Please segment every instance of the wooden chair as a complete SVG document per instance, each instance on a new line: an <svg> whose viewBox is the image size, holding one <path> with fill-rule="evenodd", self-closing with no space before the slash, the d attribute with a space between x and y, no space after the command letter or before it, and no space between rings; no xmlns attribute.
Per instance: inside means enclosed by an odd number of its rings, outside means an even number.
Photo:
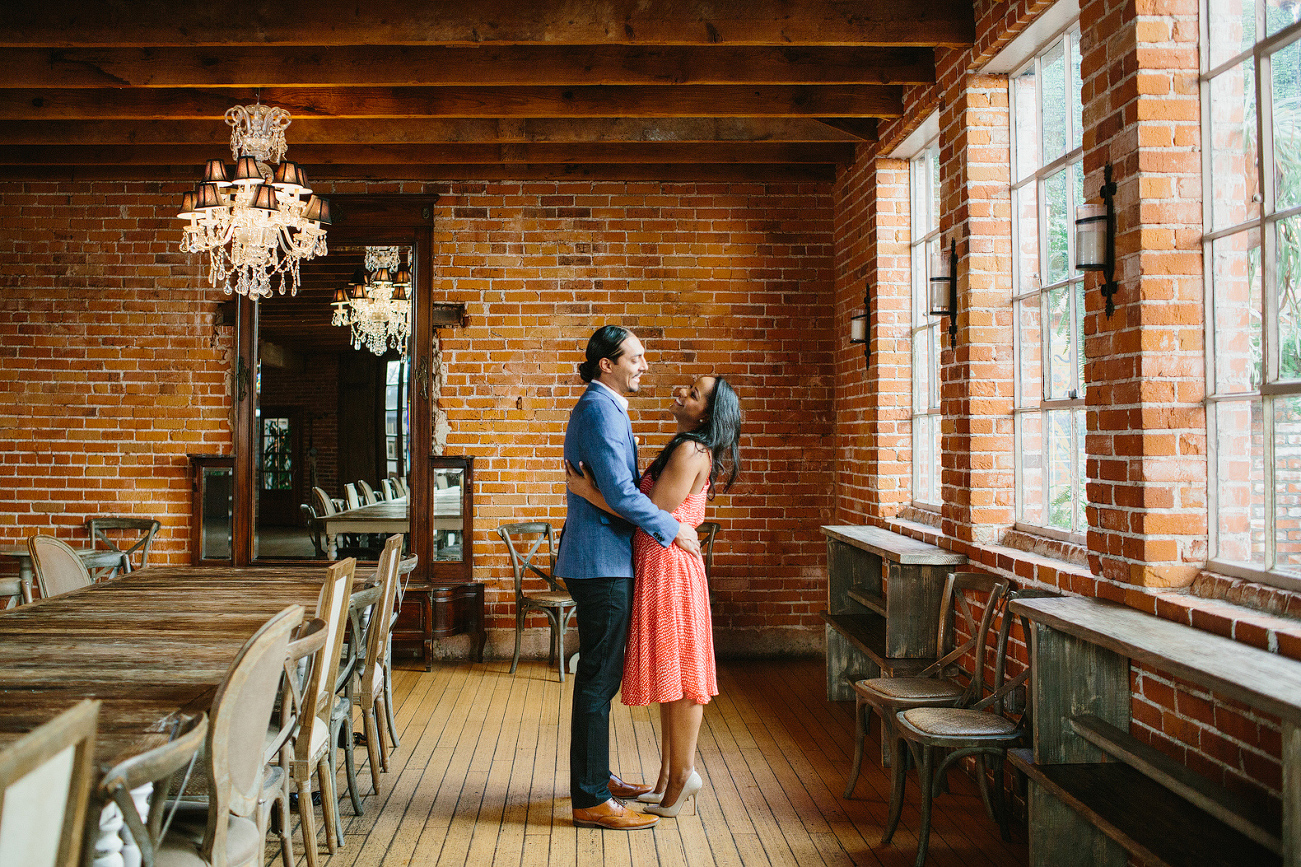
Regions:
<svg viewBox="0 0 1301 867"><path fill-rule="evenodd" d="M875 711L882 718L883 765L888 767L898 758L889 751L894 744L893 721L899 711L915 707L933 706L964 707L980 698L981 686L979 676L987 645L990 625L1007 589L1007 581L999 577L977 573L951 573L946 580L940 603L939 627L936 646L942 656L917 675L905 677L881 677L859 680L852 685L856 695L856 742L854 756L844 795L847 800L851 797L861 770L871 713ZM961 644L955 643L958 631L967 636ZM983 605L983 612L978 619L974 612L977 605ZM969 658L974 664L970 669L962 666Z"/></svg>
<svg viewBox="0 0 1301 867"><path fill-rule="evenodd" d="M707 578L712 577L712 568L713 552L715 539L720 529L720 523L708 521L700 524L696 529L700 540Z"/></svg>
<svg viewBox="0 0 1301 867"><path fill-rule="evenodd" d="M94 774L93 756L100 701L85 700L27 734L0 752L0 864L28 867L76 867L80 862L90 793Z"/></svg>
<svg viewBox="0 0 1301 867"><path fill-rule="evenodd" d="M300 508L309 537L313 545L315 556L319 558L326 556L324 536L319 516L315 508L310 504L300 504Z"/></svg>
<svg viewBox="0 0 1301 867"><path fill-rule="evenodd" d="M333 499L327 494L325 490L314 485L311 490L312 492L312 505L318 517L324 517L334 515L338 510Z"/></svg>
<svg viewBox="0 0 1301 867"><path fill-rule="evenodd" d="M520 654L522 634L527 613L532 610L541 611L548 619L551 631L549 663L560 658L559 680L565 682L564 637L566 627L576 613L576 603L554 576L556 554L552 526L546 522L522 522L501 525L497 532L508 548L514 575L516 610L515 650L510 672L516 672ZM523 585L526 572L538 577L546 582L547 590L525 592Z"/></svg>
<svg viewBox="0 0 1301 867"><path fill-rule="evenodd" d="M146 518L108 517L95 517L87 520L85 524L92 543L96 547L103 546L109 551L124 554L126 571L145 567L155 535L161 526L157 520ZM134 563L133 559L138 553L139 563ZM115 541L116 536L120 541Z"/></svg>
<svg viewBox="0 0 1301 867"><path fill-rule="evenodd" d="M307 863L311 867L317 863L317 843L312 795L312 777L314 772L322 793L323 816L328 851L333 854L338 848L340 822L332 765L331 722L335 713L336 698L335 689L356 563L355 559L348 558L330 566L319 598L316 616L326 621L325 640L314 656L297 712L298 724L291 738L292 750L287 770L296 790Z"/></svg>
<svg viewBox="0 0 1301 867"><path fill-rule="evenodd" d="M258 818L259 831L264 839L274 810L279 805L279 833L284 867L294 867L290 817L289 764L292 760L292 740L300 721L299 713L305 688L303 669L308 663L304 662L318 653L325 643L327 623L318 617L306 621L294 630L287 648L280 691L280 710L264 740L263 759L267 768Z"/></svg>
<svg viewBox="0 0 1301 867"><path fill-rule="evenodd" d="M922 800L915 867L923 867L927 854L933 799L950 765L968 756L974 756L982 798L988 815L1000 825L1004 840L1008 839L1008 817L1003 798L1003 767L1008 749L1030 738L1030 707L1024 686L1031 670L1029 663L1017 677L1006 679L1006 663L1012 623L1016 618L1005 603L1001 608L1001 620L994 657L992 690L969 707L915 707L896 714L896 741L889 817L881 845L888 844L898 824L905 795L907 763L903 759L904 748L914 751ZM1006 594L1006 603L1015 599L1056 595L1043 591L1028 589ZM992 759L994 798L991 803L985 758ZM1022 617L1023 634L1028 640L1030 624ZM983 662L976 670L979 682L984 683ZM1028 653L1032 642L1025 640ZM939 760L942 750L949 753Z"/></svg>
<svg viewBox="0 0 1301 867"><path fill-rule="evenodd" d="M359 480L356 484L364 504L371 505L378 503L379 499L374 490L365 480Z"/></svg>
<svg viewBox="0 0 1301 867"><path fill-rule="evenodd" d="M200 714L187 720L174 739L161 746L122 762L108 771L100 786L101 801L115 803L123 815L126 826L139 849L143 867L154 867L163 846L175 812L176 802L171 802L172 810L167 810L169 792L183 797L190 776L206 740L209 727L207 714ZM131 791L152 783L152 791L146 817L141 817ZM183 770L184 774L178 784L176 780Z"/></svg>
<svg viewBox="0 0 1301 867"><path fill-rule="evenodd" d="M244 644L218 688L212 704L203 760L209 784L207 802L178 801L172 824L157 849L161 863L168 865L211 865L215 867L262 866L265 852L265 834L259 826L261 804L267 785L263 746L276 702L291 633L302 621L303 608L292 604L273 616Z"/></svg>
<svg viewBox="0 0 1301 867"><path fill-rule="evenodd" d="M387 706L391 700L390 640L398 582L399 562L402 555L403 535L389 536L380 558L377 572L381 585L381 593L367 631L365 655L360 672L357 702L361 709L373 789L378 795L380 767L387 772L389 765L389 749L385 742L384 732L379 725L378 711L384 710L386 723L390 716Z"/></svg>
<svg viewBox="0 0 1301 867"><path fill-rule="evenodd" d="M65 543L53 537L37 534L28 538L28 546L41 595L45 599L85 587L92 583L92 578L77 552Z"/></svg>
<svg viewBox="0 0 1301 867"><path fill-rule="evenodd" d="M394 484L392 479L386 478L381 480L381 495L384 501L393 501L398 498Z"/></svg>
<svg viewBox="0 0 1301 867"><path fill-rule="evenodd" d="M346 483L344 486L346 506L348 510L359 508L363 505L362 501L356 486L354 483Z"/></svg>

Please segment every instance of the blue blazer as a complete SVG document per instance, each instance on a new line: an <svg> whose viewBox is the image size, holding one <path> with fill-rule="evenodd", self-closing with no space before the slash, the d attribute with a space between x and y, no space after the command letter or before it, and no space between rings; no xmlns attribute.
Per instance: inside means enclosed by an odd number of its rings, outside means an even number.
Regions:
<svg viewBox="0 0 1301 867"><path fill-rule="evenodd" d="M580 464L592 470L599 488L607 503L626 520L622 520L594 506L584 499L567 490L567 514L555 566L557 575L566 579L633 576L632 537L639 526L664 547L671 545L678 532L678 522L671 514L659 509L637 487L637 452L628 415L609 390L591 382L571 412L564 442L564 458L576 467Z"/></svg>

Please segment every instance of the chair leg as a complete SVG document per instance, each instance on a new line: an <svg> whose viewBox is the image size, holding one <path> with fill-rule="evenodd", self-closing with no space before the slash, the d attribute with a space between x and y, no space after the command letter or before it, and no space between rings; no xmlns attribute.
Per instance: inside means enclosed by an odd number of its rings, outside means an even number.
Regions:
<svg viewBox="0 0 1301 867"><path fill-rule="evenodd" d="M360 797L356 771L353 731L350 713L346 726L340 725L340 732L336 740L336 745L342 748L344 753L345 769L350 799L354 810L354 814L359 816L363 814L363 807Z"/></svg>
<svg viewBox="0 0 1301 867"><path fill-rule="evenodd" d="M1004 753L1000 752L992 755L993 784L995 788L993 800L998 817L997 821L1000 827L1001 838L1006 842L1011 841L1009 826L1008 805L1005 798L1003 786L1004 778Z"/></svg>
<svg viewBox="0 0 1301 867"><path fill-rule="evenodd" d="M322 794L322 814L328 851L332 854L336 852L342 839L340 818L338 812L338 801L327 753L320 760L317 765L318 784ZM309 810L311 806L309 797Z"/></svg>
<svg viewBox="0 0 1301 867"><path fill-rule="evenodd" d="M522 633L524 626L524 611L521 609L519 600L517 597L516 624L515 647L510 672L513 675L516 671L520 656L521 648Z"/></svg>
<svg viewBox="0 0 1301 867"><path fill-rule="evenodd" d="M921 755L918 767L920 789L922 798L920 826L918 832L917 854L914 867L924 867L928 847L934 788L933 774L936 750L926 745L919 745Z"/></svg>
<svg viewBox="0 0 1301 867"><path fill-rule="evenodd" d="M367 750L374 793L378 795L380 788L380 763L378 751L378 727L373 704L369 707L363 708L363 719Z"/></svg>
<svg viewBox="0 0 1301 867"><path fill-rule="evenodd" d="M396 753L400 746L400 741L397 730L393 707L394 708L392 679L391 642L386 649L386 658L383 672L386 716L386 723L388 730L392 753Z"/></svg>
<svg viewBox="0 0 1301 867"><path fill-rule="evenodd" d="M903 739L895 738L894 754L896 758L892 767L892 777L891 798L889 808L889 814L885 830L880 845L888 845L899 823L905 795L907 764L903 759L906 754Z"/></svg>
<svg viewBox="0 0 1301 867"><path fill-rule="evenodd" d="M382 691L375 697L376 715L376 728L380 757L381 770L386 773L390 771L389 756L389 748L383 726L379 724L380 715L384 713L384 699Z"/></svg>
<svg viewBox="0 0 1301 867"><path fill-rule="evenodd" d="M855 750L843 797L851 800L854 788L860 775L862 762L864 757L864 745L867 733L867 716L870 712L861 697L857 697L855 709L856 724L855 731Z"/></svg>
<svg viewBox="0 0 1301 867"><path fill-rule="evenodd" d="M991 801L985 756L983 753L978 753L973 756L975 763L978 784L981 796L987 815L991 821L997 823L998 819Z"/></svg>
<svg viewBox="0 0 1301 867"><path fill-rule="evenodd" d="M302 775L300 779L296 780L300 825L304 840L304 851L308 867L316 867L318 854L314 811L312 803L312 785L310 772L302 769L306 763L298 763Z"/></svg>

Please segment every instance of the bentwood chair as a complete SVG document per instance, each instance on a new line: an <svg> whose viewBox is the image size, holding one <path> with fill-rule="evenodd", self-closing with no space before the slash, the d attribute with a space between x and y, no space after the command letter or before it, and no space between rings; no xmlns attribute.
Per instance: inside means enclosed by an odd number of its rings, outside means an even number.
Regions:
<svg viewBox="0 0 1301 867"><path fill-rule="evenodd" d="M705 568L706 578L712 577L712 566L714 543L720 528L720 523L709 521L702 523L696 528L700 541Z"/></svg>
<svg viewBox="0 0 1301 867"><path fill-rule="evenodd" d="M980 677L991 623L1007 589L1007 581L1000 577L976 573L951 573L946 580L940 601L936 647L942 656L916 676L898 677L881 677L859 680L852 685L856 695L856 740L854 758L843 797L850 799L861 770L871 713L879 714L882 721L883 766L891 766L897 757L889 752L894 743L893 722L899 711L915 707L937 706L964 707L980 698ZM959 633L967 637L959 644L956 639Z"/></svg>
<svg viewBox="0 0 1301 867"><path fill-rule="evenodd" d="M207 737L209 725L205 713L187 720L174 739L165 744L122 762L108 771L100 787L101 800L116 804L132 837L139 849L143 867L156 867L178 802L168 802L169 792L183 796ZM146 816L142 818L131 792L147 784L153 784Z"/></svg>
<svg viewBox="0 0 1301 867"><path fill-rule="evenodd" d="M265 834L258 824L267 783L263 746L273 713L292 631L302 622L303 608L293 604L272 617L243 645L218 688L211 707L209 725L201 762L209 786L206 802L176 801L174 819L156 848L158 862L169 867L261 867L265 852Z"/></svg>
<svg viewBox="0 0 1301 867"><path fill-rule="evenodd" d="M991 690L969 707L916 707L898 712L895 725L896 741L889 817L881 845L888 844L899 822L905 795L907 768L902 753L908 748L915 758L922 801L915 867L923 867L927 854L933 799L943 782L945 772L954 763L971 755L975 758L978 781L986 812L999 824L1004 841L1009 839L1007 810L1003 798L1004 779L1003 768L1007 750L1030 739L1031 710L1025 686L1030 673L1031 659L1021 673L1010 679L1005 676L1012 623L1018 619L1006 604L1015 599L1056 595L1032 588L1008 593L1000 610L1001 622L993 658L994 668ZM1028 619L1021 617L1021 622L1028 654L1030 650ZM986 767L988 758L993 775L993 802ZM984 693L984 664L975 669Z"/></svg>
<svg viewBox="0 0 1301 867"><path fill-rule="evenodd" d="M76 867L80 862L90 793L94 774L93 754L100 701L85 700L27 734L0 753L0 865L22 865L26 867Z"/></svg>
<svg viewBox="0 0 1301 867"><path fill-rule="evenodd" d="M521 650L521 643L525 620L529 611L540 611L547 617L550 627L550 647L549 664L560 657L559 678L562 683L565 679L564 652L565 629L576 613L576 602L554 576L556 552L552 527L548 522L521 522L500 525L497 532L507 546L513 570L516 606L516 625L515 648L510 673L516 672ZM544 580L546 590L524 590L524 581L526 574Z"/></svg>
<svg viewBox="0 0 1301 867"><path fill-rule="evenodd" d="M97 548L102 547L110 553L115 552L124 555L124 562L126 571L145 567L156 534L161 526L157 520L146 518L112 517L95 517L87 520L85 524L92 543ZM138 554L139 563L132 562Z"/></svg>
<svg viewBox="0 0 1301 867"><path fill-rule="evenodd" d="M85 587L92 583L92 578L77 552L64 542L53 537L37 534L28 538L28 546L41 595L45 599Z"/></svg>

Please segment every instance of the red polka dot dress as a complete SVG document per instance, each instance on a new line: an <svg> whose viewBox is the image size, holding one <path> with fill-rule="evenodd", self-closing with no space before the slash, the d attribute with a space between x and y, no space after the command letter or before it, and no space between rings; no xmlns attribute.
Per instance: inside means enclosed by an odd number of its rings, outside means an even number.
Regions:
<svg viewBox="0 0 1301 867"><path fill-rule="evenodd" d="M690 554L674 544L665 548L639 529L634 538L635 588L622 687L623 704L637 706L675 701L687 697L702 705L718 693L707 583L702 556ZM704 520L707 486L697 494L688 496L672 515L680 521L696 527ZM649 495L653 483L648 474L641 480L641 491Z"/></svg>

